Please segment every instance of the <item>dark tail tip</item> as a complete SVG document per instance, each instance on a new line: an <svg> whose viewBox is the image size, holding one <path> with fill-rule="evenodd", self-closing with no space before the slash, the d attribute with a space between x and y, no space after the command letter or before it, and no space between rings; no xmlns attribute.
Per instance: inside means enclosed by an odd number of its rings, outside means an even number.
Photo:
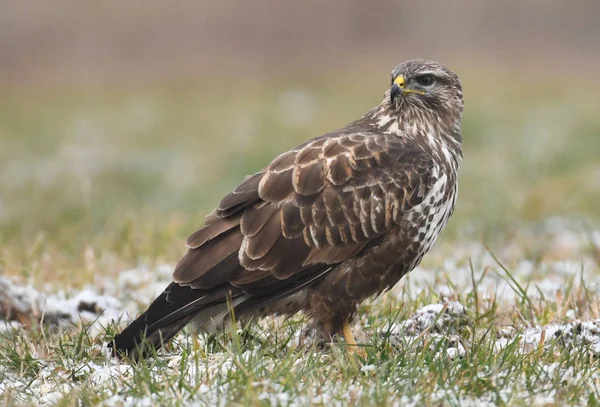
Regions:
<svg viewBox="0 0 600 407"><path fill-rule="evenodd" d="M148 325L144 313L139 318L134 321L111 341L107 345L112 351L112 355L122 360L127 359L138 361L140 357L147 357L157 351L183 328L188 322L190 317L181 319L168 325L148 331Z"/></svg>
<svg viewBox="0 0 600 407"><path fill-rule="evenodd" d="M112 356L122 360L131 358L135 360L141 355L141 352L135 352L137 349L142 350L142 348L134 342L132 342L132 346L124 345L122 335L118 334L114 338L113 340L107 343L107 347L112 350L111 351ZM134 352L137 353L137 357L135 357Z"/></svg>

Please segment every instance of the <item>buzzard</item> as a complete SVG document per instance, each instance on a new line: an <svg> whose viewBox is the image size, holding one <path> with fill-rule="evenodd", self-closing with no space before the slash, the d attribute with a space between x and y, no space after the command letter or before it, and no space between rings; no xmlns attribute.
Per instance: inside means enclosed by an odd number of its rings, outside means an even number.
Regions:
<svg viewBox="0 0 600 407"><path fill-rule="evenodd" d="M457 194L457 170L462 157L460 125L463 107L462 87L456 73L431 60L411 60L398 65L392 72L390 89L386 91L382 102L362 117L342 128L305 142L275 158L267 167L247 178L220 202L215 210L206 217L205 226L187 238L187 251L175 267L173 281L139 318L134 321L109 344L116 355L137 358L153 347L157 349L189 323L199 332L215 332L233 317L242 321L274 314L291 315L303 310L328 339L341 334L349 345L356 345L350 326L359 304L367 298L389 289L416 266L434 243L454 210Z"/></svg>

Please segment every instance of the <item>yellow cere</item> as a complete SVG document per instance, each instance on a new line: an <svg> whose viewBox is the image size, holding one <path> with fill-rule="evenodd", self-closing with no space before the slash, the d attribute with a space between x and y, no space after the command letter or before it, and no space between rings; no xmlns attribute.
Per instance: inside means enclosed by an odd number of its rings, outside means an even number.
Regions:
<svg viewBox="0 0 600 407"><path fill-rule="evenodd" d="M394 83L398 85L399 87L403 88L405 84L405 79L403 75L399 75L394 81Z"/></svg>

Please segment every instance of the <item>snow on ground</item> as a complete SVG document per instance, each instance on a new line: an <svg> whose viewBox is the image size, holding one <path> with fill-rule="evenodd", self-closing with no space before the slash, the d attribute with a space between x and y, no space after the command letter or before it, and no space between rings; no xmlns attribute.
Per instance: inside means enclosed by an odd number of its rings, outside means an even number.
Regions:
<svg viewBox="0 0 600 407"><path fill-rule="evenodd" d="M457 245L449 244L448 253L437 252L433 253L440 261L431 261L431 257L426 257L424 263L408 275L407 279L410 288L417 291L425 287L434 287L442 296L450 290L449 281L454 287L472 289L474 277L477 281L477 291L483 294L493 294L495 298L513 302L520 294L516 283L523 287L527 296L534 298L553 298L556 293L572 281L576 287L584 281L588 290L600 293L600 281L596 278L600 272L598 262L600 243L600 230L587 231L566 220L553 218L547 221L541 230L522 232L517 241L500 248L488 248L478 242L465 242ZM526 252L533 243L543 248L543 255L538 259ZM401 284L394 289L401 294ZM512 281L507 270L516 282Z"/></svg>
<svg viewBox="0 0 600 407"><path fill-rule="evenodd" d="M113 296L97 294L96 289L90 288L69 295L63 290L55 294L45 295L37 291L32 286L21 286L13 283L6 278L0 277L0 314L9 316L7 321L0 321L0 331L19 328L22 320L34 319L43 323L59 325L81 319L86 321L95 320L99 324L105 324L112 319L117 319L121 316L123 309L120 301Z"/></svg>
<svg viewBox="0 0 600 407"><path fill-rule="evenodd" d="M464 308L459 302L451 302L430 304L418 309L412 317L404 321L394 324L382 334L390 334L390 342L400 344L417 340L425 332L429 333L428 338L445 338L448 342L447 355L452 358L465 355L465 348L458 335L454 334L457 328L469 324ZM517 334L510 328L505 329L502 336L495 341L495 349L499 350L516 340L525 353L537 349L540 345L552 346L559 342L565 349L572 349L582 345L587 346L591 354L600 356L600 320L591 320L587 321L576 320L566 323L552 323L542 326L529 328Z"/></svg>
<svg viewBox="0 0 600 407"><path fill-rule="evenodd" d="M0 331L21 328L21 321L30 319L48 324L63 325L74 322L83 321L93 322L90 329L95 330L107 325L112 321L129 320L135 316L139 309L138 304L147 304L163 291L170 281L172 266L168 265L163 265L154 270L144 267L121 272L116 282L112 279L106 278L99 279L95 285L87 287L79 291L71 290L59 290L54 293L43 293L36 290L30 285L19 285L6 278L0 276L0 315L8 315L8 320L0 320Z"/></svg>
<svg viewBox="0 0 600 407"><path fill-rule="evenodd" d="M585 233L575 231L572 224L554 218L543 227L544 246L552 255L535 262L527 258L519 245L509 245L494 253L516 281L511 280L487 248L476 242L453 244L449 253L436 252L432 255L444 259L434 268L435 259L414 270L407 279L392 290L392 295L400 296L406 291L418 293L424 287L433 288L442 298L450 296L449 282L453 285L452 290L472 290L474 277L478 280L477 289L482 296L492 296L509 304L520 296L517 283L533 298L554 298L570 279L575 286L585 280L587 291L598 293L600 285L596 282L599 270L591 245L600 246L600 231ZM142 267L122 272L117 279L99 278L94 284L79 291L65 289L43 293L28 285L21 285L0 276L0 314L9 314L9 320L0 320L0 332L15 329L23 329L21 322L28 318L56 325L89 321L92 332L99 332L113 320L124 325L161 292L171 280L172 265L164 265L153 269ZM388 335L391 345L421 340L424 332L431 338L445 338L448 344L440 356L452 359L463 357L469 348L455 332L469 323L464 306L456 301L442 301L418 308L412 317L381 330L380 335ZM517 334L507 327L496 341L495 348L499 351L516 340L524 352L558 343L567 349L587 344L591 353L600 355L600 320L580 320L578 310L572 309L565 313L567 320L542 326L533 326ZM40 377L26 386L32 398L43 404L51 404L70 390L67 384L62 388L55 385L57 375L69 375L75 371L101 384L111 378L131 375L131 367L110 358L104 347L106 358L105 364L83 363L66 371L57 371L52 364L45 366ZM272 405L303 405L309 403L335 404L329 397L339 391L334 380L325 389L305 389L303 398L290 401L277 383L256 383L262 390L260 398ZM206 356L200 373L193 365L187 374L192 382L195 376L212 377L236 368L231 354L220 352ZM227 391L228 382L216 386L201 384L198 393L208 405L224 404L220 395ZM103 405L154 405L153 398L130 400L116 393L107 399ZM0 394L9 389L18 389L26 385L16 378L0 384ZM495 405L494 400L460 400L460 405ZM169 366L176 370L181 363L181 355L165 355ZM399 405L419 405L419 399L396 400ZM355 396L369 390L358 387L343 391ZM377 366L367 365L361 367L362 374L371 375ZM443 401L445 389L432 396ZM532 405L543 405L547 399L532 400ZM539 231L528 237L533 241L540 238ZM246 351L241 358L252 358L252 351ZM296 346L300 341L299 337L287 346ZM278 321L272 318L263 323L268 325ZM273 358L261 363L274 364ZM357 325L365 324L364 317Z"/></svg>

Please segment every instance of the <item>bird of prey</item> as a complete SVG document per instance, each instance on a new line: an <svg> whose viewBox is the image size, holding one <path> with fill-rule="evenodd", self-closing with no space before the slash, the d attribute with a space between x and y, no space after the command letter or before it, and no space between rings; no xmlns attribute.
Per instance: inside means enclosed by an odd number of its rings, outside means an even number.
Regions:
<svg viewBox="0 0 600 407"><path fill-rule="evenodd" d="M241 322L273 314L290 315L303 311L326 338L344 337L348 345L356 345L350 326L360 302L388 290L417 265L435 242L454 210L457 194L457 171L462 157L460 128L463 106L462 88L457 75L437 62L426 60L410 60L399 65L392 71L391 84L381 103L357 120L342 128L309 140L275 158L268 166L246 179L220 201L216 209L206 217L205 226L187 238L187 251L175 267L173 281L139 318L134 321L109 344L116 355L137 358L152 347L157 349L189 323L199 332L215 332L234 317Z"/></svg>

